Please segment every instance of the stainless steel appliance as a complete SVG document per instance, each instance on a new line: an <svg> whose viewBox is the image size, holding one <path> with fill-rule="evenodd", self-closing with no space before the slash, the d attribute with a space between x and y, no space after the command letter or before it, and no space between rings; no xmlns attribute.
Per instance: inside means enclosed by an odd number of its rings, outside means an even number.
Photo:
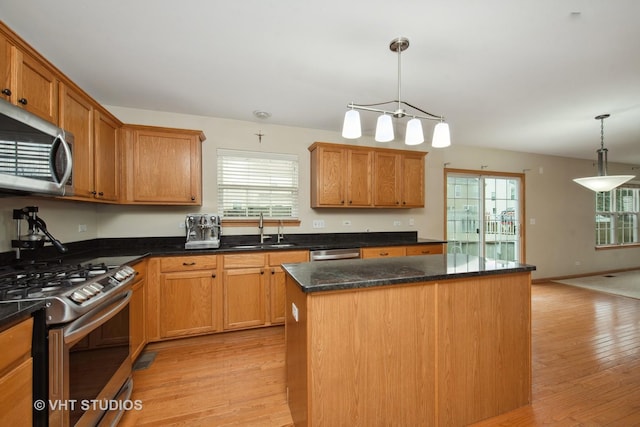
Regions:
<svg viewBox="0 0 640 427"><path fill-rule="evenodd" d="M4 268L0 273L0 304L21 301L45 301L44 315L45 326L41 332L34 328L34 348L44 347L43 355L34 354L34 371L40 367L47 373L34 388L34 424L54 426L111 425L119 420L127 405L132 389L130 352L129 347L129 303L132 293L130 284L136 273L131 266L118 264L120 260L104 258L77 265L58 262L32 263ZM44 408L35 402L46 402Z"/></svg>
<svg viewBox="0 0 640 427"><path fill-rule="evenodd" d="M4 100L0 99L0 193L7 193L63 195L73 195L72 178L72 151L73 135L31 113Z"/></svg>
<svg viewBox="0 0 640 427"><path fill-rule="evenodd" d="M317 250L310 251L310 261L324 261L344 259L355 259L360 258L360 250L357 248L353 248L351 249L339 249Z"/></svg>
<svg viewBox="0 0 640 427"><path fill-rule="evenodd" d="M188 214L185 219L186 237L185 249L194 249L217 248L220 246L220 235L221 233L220 218L217 214Z"/></svg>
<svg viewBox="0 0 640 427"><path fill-rule="evenodd" d="M39 210L37 206L28 206L21 209L14 209L13 214L13 218L16 222L17 239L12 241L12 247L16 249L16 258L21 259L21 251L25 249L31 250L43 247L46 241L51 242L56 249L61 253L67 253L67 248L61 242L52 236L47 229L46 223L36 214ZM27 234L22 234L22 220L28 221L28 230Z"/></svg>

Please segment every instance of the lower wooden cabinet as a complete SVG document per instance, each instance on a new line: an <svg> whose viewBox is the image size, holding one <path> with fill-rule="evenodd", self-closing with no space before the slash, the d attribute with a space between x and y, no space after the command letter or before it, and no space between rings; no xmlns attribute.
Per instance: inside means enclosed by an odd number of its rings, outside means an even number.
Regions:
<svg viewBox="0 0 640 427"><path fill-rule="evenodd" d="M147 337L150 342L165 339L220 331L222 322L221 288L217 267L217 255L196 255L194 256L162 257L149 260L148 275L146 286L147 320Z"/></svg>
<svg viewBox="0 0 640 427"><path fill-rule="evenodd" d="M409 256L419 255L438 254L444 253L443 244L437 243L439 244L413 245L401 246L373 247L361 248L361 258L377 258L386 257Z"/></svg>
<svg viewBox="0 0 640 427"><path fill-rule="evenodd" d="M31 356L31 344L34 319L30 318L0 333L0 381L0 389L3 393L0 397L0 426L23 425L32 425L33 391L32 385L33 377L33 360Z"/></svg>
<svg viewBox="0 0 640 427"><path fill-rule="evenodd" d="M361 258L374 258L391 257L406 256L406 250L404 246L390 246L388 247L373 247L361 248Z"/></svg>
<svg viewBox="0 0 640 427"><path fill-rule="evenodd" d="M145 322L146 314L145 291L146 274L147 266L146 260L132 266L138 272L132 286L132 296L130 302L130 350L131 360L134 361L142 351L147 343Z"/></svg>
<svg viewBox="0 0 640 427"><path fill-rule="evenodd" d="M286 281L286 275L281 265L287 263L292 263L305 262L309 261L309 252L300 250L298 251L274 252L268 253L268 259L270 283L269 287L270 295L270 324L284 324L285 320L285 315L286 293L285 287Z"/></svg>

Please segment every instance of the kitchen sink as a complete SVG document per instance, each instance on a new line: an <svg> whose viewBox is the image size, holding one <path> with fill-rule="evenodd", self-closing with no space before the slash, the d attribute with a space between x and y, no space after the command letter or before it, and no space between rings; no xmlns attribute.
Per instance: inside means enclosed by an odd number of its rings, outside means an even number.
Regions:
<svg viewBox="0 0 640 427"><path fill-rule="evenodd" d="M283 248L294 247L295 245L296 244L288 243L277 243L275 244L266 244L244 245L239 245L231 246L232 249L260 249L279 248Z"/></svg>

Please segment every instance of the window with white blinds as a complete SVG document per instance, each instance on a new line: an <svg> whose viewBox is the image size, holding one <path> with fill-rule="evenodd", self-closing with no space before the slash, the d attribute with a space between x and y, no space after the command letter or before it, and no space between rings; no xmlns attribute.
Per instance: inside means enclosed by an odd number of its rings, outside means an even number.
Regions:
<svg viewBox="0 0 640 427"><path fill-rule="evenodd" d="M266 218L298 218L298 159L296 155L221 149L217 149L218 213L224 218L246 218L257 217L261 212Z"/></svg>

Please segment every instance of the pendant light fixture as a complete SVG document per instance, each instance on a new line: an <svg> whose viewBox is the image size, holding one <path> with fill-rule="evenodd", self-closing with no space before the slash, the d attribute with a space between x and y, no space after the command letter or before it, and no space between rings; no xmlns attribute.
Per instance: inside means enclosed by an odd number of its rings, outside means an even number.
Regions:
<svg viewBox="0 0 640 427"><path fill-rule="evenodd" d="M601 128L601 147L597 150L598 156L598 176L579 178L574 179L573 181L595 192L605 192L610 191L635 177L632 175L607 175L607 154L608 150L604 147L604 140L603 125L604 119L610 117L610 114L603 114L595 117L596 120L600 120Z"/></svg>
<svg viewBox="0 0 640 427"><path fill-rule="evenodd" d="M401 100L401 53L409 47L409 39L400 37L391 41L389 46L390 50L398 54L398 99L380 103L362 105L350 103L344 119L342 137L349 139L360 138L362 134L360 120L359 110L381 113L377 121L375 140L379 142L388 142L394 139L393 123L392 118L410 117L406 127L405 140L405 145L417 145L424 142L422 123L419 119L439 121L435 127L432 142L432 147L446 147L450 145L449 125L444 121L444 117L432 114ZM392 103L397 104L397 108L392 111L376 108L378 106ZM404 106L416 110L417 115L405 110Z"/></svg>

